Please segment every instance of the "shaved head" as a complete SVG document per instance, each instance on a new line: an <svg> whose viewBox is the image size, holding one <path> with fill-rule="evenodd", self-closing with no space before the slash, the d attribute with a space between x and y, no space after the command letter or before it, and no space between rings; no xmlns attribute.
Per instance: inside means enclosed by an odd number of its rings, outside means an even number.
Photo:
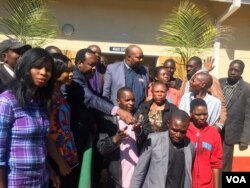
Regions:
<svg viewBox="0 0 250 188"><path fill-rule="evenodd" d="M90 45L86 48L90 49L94 52L100 52L101 54L101 48L97 45Z"/></svg>
<svg viewBox="0 0 250 188"><path fill-rule="evenodd" d="M94 53L97 57L99 62L101 60L101 56L102 52L100 47L97 45L91 45L86 48L89 49L94 52Z"/></svg>
<svg viewBox="0 0 250 188"><path fill-rule="evenodd" d="M139 46L135 45L130 45L126 48L125 53L125 63L131 68L135 70L140 68L142 63L144 59L143 52L141 48Z"/></svg>
<svg viewBox="0 0 250 188"><path fill-rule="evenodd" d="M125 56L128 56L134 53L135 49L136 50L142 51L140 47L136 45L130 45L126 48L125 52Z"/></svg>
<svg viewBox="0 0 250 188"><path fill-rule="evenodd" d="M56 46L48 46L44 49L51 54L62 54L62 51Z"/></svg>
<svg viewBox="0 0 250 188"><path fill-rule="evenodd" d="M203 83L204 81L205 87L206 89L207 87L207 89L211 87L213 83L213 79L211 75L209 73L205 72L202 72L195 74L195 77L198 77Z"/></svg>

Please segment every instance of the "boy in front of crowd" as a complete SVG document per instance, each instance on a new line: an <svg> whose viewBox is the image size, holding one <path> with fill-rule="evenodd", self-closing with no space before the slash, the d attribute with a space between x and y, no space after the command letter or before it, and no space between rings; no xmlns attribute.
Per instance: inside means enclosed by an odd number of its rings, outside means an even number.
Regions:
<svg viewBox="0 0 250 188"><path fill-rule="evenodd" d="M104 115L100 128L99 133L99 139L97 144L97 148L100 153L104 156L104 161L108 162L107 167L109 177L106 179L108 188L119 188L121 187L126 188L130 188L130 183L135 166L138 160L138 155L136 137L133 125L129 125L119 118L119 117ZM133 113L134 109L135 99L134 95L131 89L127 87L123 87L118 90L117 95L117 102L120 108L129 112Z"/></svg>

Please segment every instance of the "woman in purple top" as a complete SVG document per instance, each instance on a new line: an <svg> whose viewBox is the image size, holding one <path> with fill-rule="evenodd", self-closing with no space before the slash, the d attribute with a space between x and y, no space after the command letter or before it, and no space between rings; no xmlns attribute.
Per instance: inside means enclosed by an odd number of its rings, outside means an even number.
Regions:
<svg viewBox="0 0 250 188"><path fill-rule="evenodd" d="M53 60L49 53L40 48L34 48L27 51L18 61L15 71L15 79L10 85L10 89L3 92L0 96L0 187L17 188L34 188L47 187L48 181L48 174L46 168L46 138L49 132L49 125L48 112L50 108L50 101L53 90L53 81L52 77L53 73Z"/></svg>

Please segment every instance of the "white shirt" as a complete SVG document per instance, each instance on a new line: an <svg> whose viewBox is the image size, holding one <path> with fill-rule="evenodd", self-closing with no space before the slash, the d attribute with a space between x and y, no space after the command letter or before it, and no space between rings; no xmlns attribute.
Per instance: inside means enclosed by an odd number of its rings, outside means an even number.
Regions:
<svg viewBox="0 0 250 188"><path fill-rule="evenodd" d="M207 120L208 124L213 125L219 120L221 111L221 101L217 98L209 94L208 94L202 99L206 102L208 111L208 118ZM195 99L194 94L191 92L187 92L189 93L184 94L181 99L179 106L179 109L183 110L189 114L190 114L190 104L193 99Z"/></svg>
<svg viewBox="0 0 250 188"><path fill-rule="evenodd" d="M3 65L7 72L13 77L14 77L14 71L11 69L5 64Z"/></svg>

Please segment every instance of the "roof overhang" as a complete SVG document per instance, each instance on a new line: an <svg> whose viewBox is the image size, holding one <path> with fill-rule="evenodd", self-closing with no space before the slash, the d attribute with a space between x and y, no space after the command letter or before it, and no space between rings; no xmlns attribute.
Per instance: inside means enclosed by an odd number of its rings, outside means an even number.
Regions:
<svg viewBox="0 0 250 188"><path fill-rule="evenodd" d="M231 3L234 1L232 0L211 0L209 1L223 2L227 3ZM250 4L250 0L241 0L241 4Z"/></svg>

